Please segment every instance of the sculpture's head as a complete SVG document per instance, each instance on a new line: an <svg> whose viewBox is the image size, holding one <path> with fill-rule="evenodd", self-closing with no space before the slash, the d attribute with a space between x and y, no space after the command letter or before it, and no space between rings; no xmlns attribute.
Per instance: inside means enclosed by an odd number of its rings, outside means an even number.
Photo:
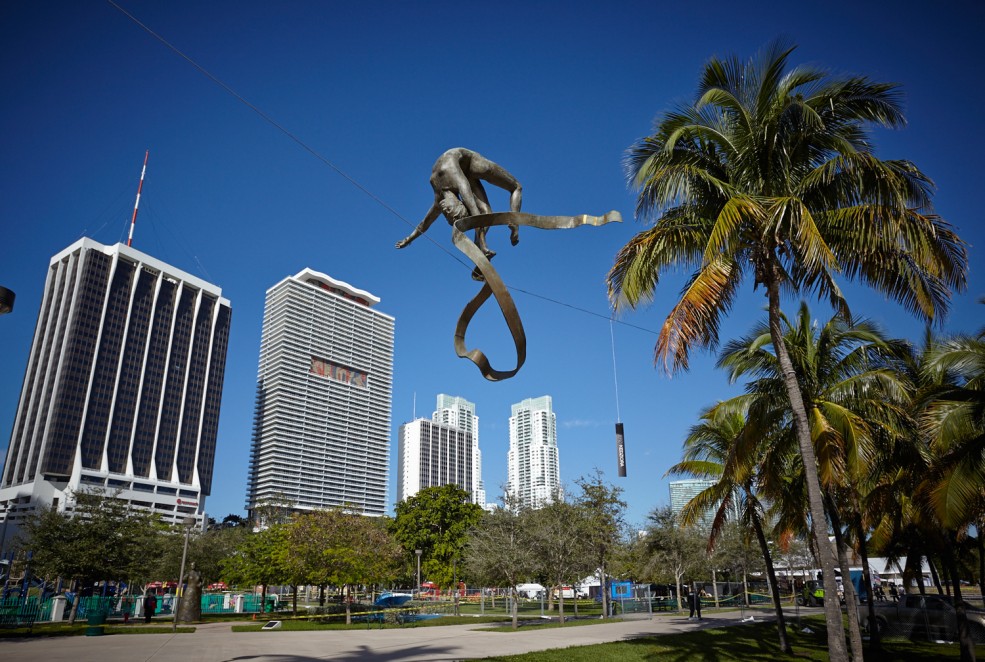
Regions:
<svg viewBox="0 0 985 662"><path fill-rule="evenodd" d="M451 194L447 194L442 197L439 203L442 212L450 224L460 219L465 218L469 215L467 208L458 198Z"/></svg>

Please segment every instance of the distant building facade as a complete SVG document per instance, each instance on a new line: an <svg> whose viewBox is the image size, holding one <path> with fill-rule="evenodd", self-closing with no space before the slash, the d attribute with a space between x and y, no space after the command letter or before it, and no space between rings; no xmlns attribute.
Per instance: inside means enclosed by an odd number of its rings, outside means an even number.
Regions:
<svg viewBox="0 0 985 662"><path fill-rule="evenodd" d="M273 505L295 511L340 507L376 517L385 513L389 460L394 328L394 318L373 308L380 300L370 293L309 268L274 285L267 291L261 342L253 436L245 507L256 521L258 506Z"/></svg>
<svg viewBox="0 0 985 662"><path fill-rule="evenodd" d="M398 439L399 448L398 467L398 499L402 501L418 493L421 489L449 484L456 484L469 493L471 502L485 506L485 492L481 476L481 453L478 446L478 420L473 403L461 397L438 394L437 405L431 421L417 419L401 426Z"/></svg>
<svg viewBox="0 0 985 662"><path fill-rule="evenodd" d="M221 296L221 289L121 243L108 247L85 237L55 255L51 261L0 486L0 511L5 539L10 537L10 528L41 505L51 505L64 512L74 510L74 493L83 490L110 494L136 508L158 514L167 522L181 522L190 515L202 521L205 498L210 494L231 312L230 302Z"/></svg>
<svg viewBox="0 0 985 662"><path fill-rule="evenodd" d="M670 498L670 506L675 515L679 515L688 502L704 490L714 485L717 481L706 479L686 479L669 482ZM694 525L703 529L709 529L713 523L717 506L702 514ZM736 521L738 514L738 502L733 499L733 510L727 515L731 521Z"/></svg>
<svg viewBox="0 0 985 662"><path fill-rule="evenodd" d="M556 417L552 408L552 400L549 395L536 398L526 399L512 406L512 414L509 420L510 444L507 458L509 477L507 492L523 504L535 508L549 502L561 486L558 455Z"/></svg>
<svg viewBox="0 0 985 662"><path fill-rule="evenodd" d="M479 443L479 418L475 413L476 405L462 397L439 394L437 398L436 409L432 416L433 421L455 426L471 434L472 438L472 486L464 488L474 497L472 502L485 507L486 493L482 476L481 450Z"/></svg>

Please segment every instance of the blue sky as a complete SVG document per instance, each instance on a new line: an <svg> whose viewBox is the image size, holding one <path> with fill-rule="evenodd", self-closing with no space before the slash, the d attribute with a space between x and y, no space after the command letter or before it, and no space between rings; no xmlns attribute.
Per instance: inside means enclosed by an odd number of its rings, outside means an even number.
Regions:
<svg viewBox="0 0 985 662"><path fill-rule="evenodd" d="M799 44L792 60L902 84L909 127L874 135L880 157L911 159L937 182L936 208L970 244L970 290L956 297L944 330L963 333L982 327L982 296L979 156L985 151L978 115L985 99L977 74L985 11L980 3L853 3L754 3L572 2L174 2L119 0L119 5L293 135L294 141L107 2L10 1L0 4L0 284L17 292L16 311L0 320L0 444L9 438L50 256L84 235L109 244L125 241L144 150L151 151L134 246L223 288L233 314L210 514L219 517L243 510L264 291L307 266L380 296L379 309L396 318L390 497L395 498L396 429L414 414L430 415L438 392L459 395L477 403L486 487L493 498L505 480L510 405L530 396L552 395L558 422L561 474L567 484L597 468L624 490L632 523L669 500L665 472L680 456L681 441L703 407L741 392L713 368L713 354L695 355L690 372L668 378L652 366L654 334L674 301L684 275L665 278L651 307L622 316L614 328L615 376L604 279L615 253L639 228L621 164L625 148L649 131L655 115L692 96L701 66L712 54L748 56L775 37ZM524 186L524 211L542 214L623 213L624 224L556 232L525 229L512 249L503 228L490 234L497 269L514 291L529 342L527 363L515 379L491 384L452 351L454 321L477 287L466 268L424 238L399 253L392 246L422 218L432 200L427 178L436 156L455 145L474 149L509 169ZM487 305L470 328L469 344L484 349L496 367L513 367L513 347L498 311ZM922 324L877 294L849 287L854 312L877 320L895 336L918 337ZM723 340L742 334L762 315L763 300L749 284L721 332ZM629 477L616 479L614 432L618 381L618 410L625 425ZM448 228L439 220L427 236L453 253ZM506 209L507 196L490 188L494 209ZM327 159L376 199L326 165Z"/></svg>

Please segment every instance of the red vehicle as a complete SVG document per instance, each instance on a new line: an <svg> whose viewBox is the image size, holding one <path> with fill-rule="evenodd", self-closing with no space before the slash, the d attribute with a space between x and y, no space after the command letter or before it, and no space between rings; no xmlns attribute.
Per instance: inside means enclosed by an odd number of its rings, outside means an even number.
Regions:
<svg viewBox="0 0 985 662"><path fill-rule="evenodd" d="M440 592L440 587L432 582L423 582L420 587L419 596L423 598L436 598Z"/></svg>

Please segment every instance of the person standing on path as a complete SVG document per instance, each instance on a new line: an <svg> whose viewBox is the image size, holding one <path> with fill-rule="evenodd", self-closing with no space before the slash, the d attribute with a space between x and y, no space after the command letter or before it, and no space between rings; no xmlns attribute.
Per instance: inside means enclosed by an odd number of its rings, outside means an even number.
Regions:
<svg viewBox="0 0 985 662"><path fill-rule="evenodd" d="M157 597L152 593L148 592L144 599L144 620L145 624L150 624L152 619L156 612L157 608Z"/></svg>

